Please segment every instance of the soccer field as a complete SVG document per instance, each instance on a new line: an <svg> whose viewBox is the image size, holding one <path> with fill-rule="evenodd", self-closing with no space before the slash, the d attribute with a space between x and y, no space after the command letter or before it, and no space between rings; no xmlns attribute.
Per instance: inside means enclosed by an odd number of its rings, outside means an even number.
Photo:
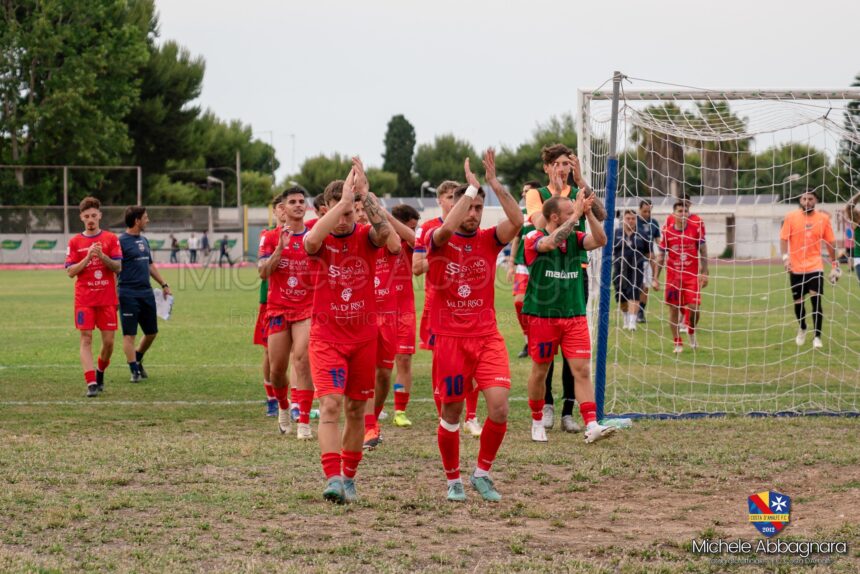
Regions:
<svg viewBox="0 0 860 574"><path fill-rule="evenodd" d="M746 496L772 488L793 497L792 521L782 539L849 540L852 552L824 568L852 573L860 568L860 425L857 418L754 419L737 417L695 421L642 421L608 441L585 447L580 436L550 430L547 446L530 442L525 391L529 361L514 358L522 345L508 287L497 289L497 307L511 357L513 385L509 430L493 472L504 499L498 506L484 503L471 491L466 505L448 505L435 436L437 421L429 390L430 355L416 354L411 430L383 426L384 444L361 462L358 484L361 503L335 508L320 499L323 483L317 445L278 435L273 420L264 417L259 348L251 346L258 286L254 269L164 270L177 298L174 311L145 361L151 380L133 386L118 343L102 397L87 400L77 352L78 336L72 325L73 282L59 270L0 273L0 334L0 516L0 571L270 572L559 571L586 572L725 571L690 552L691 538L761 538L747 520ZM650 304L648 330L622 335L613 328L609 356L608 410L727 410L737 412L798 406L856 410L860 340L857 329L841 328L838 341L821 353L797 352L787 288L765 293L774 272L768 268L717 266L713 288L705 294L698 352L672 358L661 304ZM854 313L833 319L841 325L859 324L857 279L848 275L825 296L826 312ZM463 471L472 471L478 442L463 436ZM777 406L766 404L761 395L781 397ZM715 318L732 317L730 330Z"/></svg>

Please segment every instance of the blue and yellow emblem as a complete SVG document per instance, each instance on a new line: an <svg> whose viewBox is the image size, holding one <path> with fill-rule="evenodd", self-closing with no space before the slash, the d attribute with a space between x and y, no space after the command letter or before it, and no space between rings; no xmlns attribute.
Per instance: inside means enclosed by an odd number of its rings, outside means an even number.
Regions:
<svg viewBox="0 0 860 574"><path fill-rule="evenodd" d="M789 496L773 491L764 491L748 497L749 520L761 534L767 537L771 537L781 532L790 521L791 500Z"/></svg>

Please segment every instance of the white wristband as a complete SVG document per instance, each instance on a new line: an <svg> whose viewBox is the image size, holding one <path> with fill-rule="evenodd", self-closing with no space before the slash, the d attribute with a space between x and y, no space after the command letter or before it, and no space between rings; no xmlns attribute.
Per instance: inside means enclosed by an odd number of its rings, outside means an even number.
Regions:
<svg viewBox="0 0 860 574"><path fill-rule="evenodd" d="M782 257L783 262L784 261L787 261L789 259L789 255L788 254L784 254Z"/></svg>
<svg viewBox="0 0 860 574"><path fill-rule="evenodd" d="M471 185L469 185L464 194L466 196L470 198L470 199L474 199L477 196L478 192L478 188L475 187Z"/></svg>

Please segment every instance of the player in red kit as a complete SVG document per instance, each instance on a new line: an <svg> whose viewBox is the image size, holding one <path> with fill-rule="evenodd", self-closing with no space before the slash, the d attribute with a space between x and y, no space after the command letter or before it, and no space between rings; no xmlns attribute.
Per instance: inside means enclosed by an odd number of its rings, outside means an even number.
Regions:
<svg viewBox="0 0 860 574"><path fill-rule="evenodd" d="M434 289L434 300L430 315L430 327L434 336L432 379L442 398L440 425L437 431L437 439L448 484L448 501L464 501L466 496L460 474L459 447L459 423L466 394L476 387L483 392L489 412L481 434L477 465L470 481L486 501L499 501L501 497L488 474L506 433L510 379L507 348L498 328L494 307L496 261L499 252L516 236L523 224L523 215L515 200L496 179L494 150L489 149L483 158L487 181L497 196L508 219L489 229L480 229L485 194L465 159L465 173L468 186L460 186L454 192L456 203L443 223L427 236L428 281Z"/></svg>
<svg viewBox="0 0 860 574"><path fill-rule="evenodd" d="M688 203L684 200L677 200L673 206L673 217L668 219L663 229L659 245L660 249L657 264L657 271L652 286L655 290L659 289L659 277L664 265L667 269L665 301L669 308L670 325L673 336L675 353L683 353L683 341L680 335L681 316L684 309L688 314L688 332L691 348L695 349L697 345L695 330L700 316L701 290L708 285L708 267L704 225L701 219L694 220L690 217Z"/></svg>
<svg viewBox="0 0 860 574"><path fill-rule="evenodd" d="M379 416L390 389L391 374L394 366L397 344L397 299L394 286L396 266L401 256L401 242L399 236L391 232L384 247L380 248L377 254L374 279L374 286L378 331L376 361L376 376L374 400L367 402L364 419L365 429L363 449L372 449L377 447L381 440L379 424ZM369 215L360 201L356 206L356 219L359 223L369 224ZM382 211L391 226L389 213Z"/></svg>
<svg viewBox="0 0 860 574"><path fill-rule="evenodd" d="M278 403L278 428L282 434L288 433L291 427L290 404L288 397L289 384L287 373L291 356L296 380L293 389L294 400L299 406L297 437L301 439L311 439L310 416L314 389L310 376L308 357L308 347L313 296L313 277L310 258L304 248L303 239L308 230L303 220L307 208L304 190L298 187L290 187L273 200L279 226L263 235L259 249L258 266L261 278L268 281L266 325L267 343L271 380Z"/></svg>
<svg viewBox="0 0 860 574"><path fill-rule="evenodd" d="M461 184L457 182L448 180L441 183L436 189L437 201L442 210L442 216L427 221L417 228L415 245L412 263L413 274L419 276L428 272L427 251L426 239L434 229L440 227L455 203L453 192ZM434 299L434 290L429 281L425 281L425 300L419 328L420 348L432 351L435 338L431 331L429 319ZM476 387L466 398L466 415L464 425L465 430L475 437L480 436L482 428L477 418L477 406L479 391ZM441 397L438 393L438 389L434 389L434 399L438 412L441 413Z"/></svg>
<svg viewBox="0 0 860 574"><path fill-rule="evenodd" d="M320 419L318 435L322 465L327 481L323 498L338 503L355 501L356 497L354 478L362 456L363 418L367 399L372 398L374 390L377 332L374 285L376 259L379 248L385 245L392 231L377 199L370 191L363 166L358 158L353 158L353 167L346 180L329 183L325 191L326 204L329 210L305 236L304 244L307 252L317 260L309 354L312 377L320 403ZM361 201L372 225L355 224L355 201ZM342 437L339 422L341 411L346 415Z"/></svg>
<svg viewBox="0 0 860 574"><path fill-rule="evenodd" d="M412 261L418 224L420 216L417 210L409 205L401 204L393 207L389 221L401 239L401 254L395 272L395 287L398 309L398 329L395 362L397 375L394 385L394 426L408 428L413 426L406 413L412 387L412 357L415 353L416 335L416 317L412 276Z"/></svg>
<svg viewBox="0 0 860 574"><path fill-rule="evenodd" d="M87 397L95 397L104 388L104 372L110 362L117 328L117 308L116 275L121 269L122 254L117 236L100 228L101 213L99 200L93 197L86 197L80 204L80 216L85 228L84 232L71 238L67 248L65 265L68 277L76 277L75 290L75 326L80 332L80 358L87 387ZM101 331L102 346L99 354L97 368L93 369L92 337L95 327Z"/></svg>

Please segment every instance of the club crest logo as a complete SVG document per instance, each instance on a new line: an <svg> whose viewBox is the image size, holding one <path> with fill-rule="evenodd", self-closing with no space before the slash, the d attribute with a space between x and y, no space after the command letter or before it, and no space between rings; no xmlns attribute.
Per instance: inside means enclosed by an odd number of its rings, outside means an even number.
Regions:
<svg viewBox="0 0 860 574"><path fill-rule="evenodd" d="M769 538L781 532L790 521L791 500L789 496L775 491L764 491L748 497L749 520L761 534Z"/></svg>
<svg viewBox="0 0 860 574"><path fill-rule="evenodd" d="M350 288L346 288L341 292L341 297L345 302L349 302L352 296L352 289Z"/></svg>
<svg viewBox="0 0 860 574"><path fill-rule="evenodd" d="M458 295L462 298L464 298L468 297L471 293L471 289L469 285L460 285L457 291Z"/></svg>
<svg viewBox="0 0 860 574"><path fill-rule="evenodd" d="M378 276L377 275L374 279L374 287L377 288L378 288L381 282Z"/></svg>
<svg viewBox="0 0 860 574"><path fill-rule="evenodd" d="M296 287L298 284L298 280L295 276L290 276L287 282L289 287L292 288Z"/></svg>
<svg viewBox="0 0 860 574"><path fill-rule="evenodd" d="M466 244L464 247L464 251L468 253L472 252L473 248L471 244Z"/></svg>
<svg viewBox="0 0 860 574"><path fill-rule="evenodd" d="M145 245L141 242L139 242L138 245L138 247L141 252L145 251Z"/></svg>
<svg viewBox="0 0 860 574"><path fill-rule="evenodd" d="M101 280L103 276L103 274L101 270L97 270L94 272L94 276L96 280Z"/></svg>

